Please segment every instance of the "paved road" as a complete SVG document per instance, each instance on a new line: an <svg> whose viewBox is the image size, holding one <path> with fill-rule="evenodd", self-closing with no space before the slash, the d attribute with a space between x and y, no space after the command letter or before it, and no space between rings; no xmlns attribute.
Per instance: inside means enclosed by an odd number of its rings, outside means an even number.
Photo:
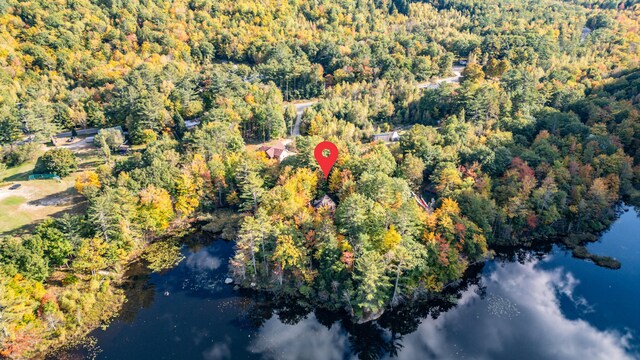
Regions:
<svg viewBox="0 0 640 360"><path fill-rule="evenodd" d="M421 83L417 85L417 89L433 89L438 88L441 84L446 83L459 83L462 76L462 72L465 66L454 66L452 69L454 76L445 78L438 79L432 82ZM296 121L292 130L291 136L295 137L300 135L300 127L301 119L305 109L311 106L318 101L308 101L306 102L294 104L297 114Z"/></svg>
<svg viewBox="0 0 640 360"><path fill-rule="evenodd" d="M452 69L455 76L444 78L438 79L432 82L421 83L417 85L418 89L422 89L426 88L429 89L433 89L438 88L441 84L446 83L459 83L462 76L462 72L464 68L463 66L454 66Z"/></svg>
<svg viewBox="0 0 640 360"><path fill-rule="evenodd" d="M87 128L85 129L81 129L77 130L77 135L80 136L94 135L98 133L100 129L101 128ZM60 138L71 137L72 134L70 130L69 132L62 132L55 135L56 137Z"/></svg>
<svg viewBox="0 0 640 360"><path fill-rule="evenodd" d="M583 26L580 41L581 44L585 41L586 37L593 31L590 28L584 27Z"/></svg>
<svg viewBox="0 0 640 360"><path fill-rule="evenodd" d="M296 109L297 116L296 117L296 121L292 130L292 137L295 137L300 135L300 127L301 119L305 109L311 106L317 102L318 101L309 101L307 102L294 104L294 105Z"/></svg>

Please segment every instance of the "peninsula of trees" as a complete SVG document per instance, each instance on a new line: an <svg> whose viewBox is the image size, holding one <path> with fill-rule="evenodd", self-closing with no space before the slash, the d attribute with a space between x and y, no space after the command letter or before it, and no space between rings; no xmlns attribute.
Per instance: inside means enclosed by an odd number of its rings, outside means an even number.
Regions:
<svg viewBox="0 0 640 360"><path fill-rule="evenodd" d="M238 222L236 231L225 231L236 245L231 277L241 286L299 299L301 303L349 312L356 321L369 321L400 302L435 294L463 274L468 265L490 256L492 247L521 245L603 232L616 216L616 204L623 200L636 205L640 200L640 87L638 18L640 7L633 1L587 0L472 1L348 0L211 1L111 0L28 1L0 0L0 183L12 171L30 165L29 172L72 179L82 208L0 235L0 356L21 359L55 348L107 321L126 299L119 285L127 264L141 255L153 265L174 262L178 253L175 235L223 212ZM336 143L341 155L326 181L313 157L314 146L325 139ZM57 132L77 134L88 128L97 128L88 158L75 147L55 144ZM301 133L287 145L292 155L278 161L259 149L291 135L297 121ZM451 76L453 64L464 67L459 84L424 85L434 79ZM398 142L373 141L374 134L394 130L401 136ZM295 101L316 101L298 118ZM433 206L420 200L434 198Z"/></svg>

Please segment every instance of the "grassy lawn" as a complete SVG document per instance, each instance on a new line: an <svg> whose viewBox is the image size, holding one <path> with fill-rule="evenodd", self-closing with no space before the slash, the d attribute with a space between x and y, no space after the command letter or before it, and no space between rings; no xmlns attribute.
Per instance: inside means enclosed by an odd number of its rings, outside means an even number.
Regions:
<svg viewBox="0 0 640 360"><path fill-rule="evenodd" d="M76 192L74 186L77 173L72 174L64 178L59 182L52 180L35 180L29 181L28 177L32 174L36 161L33 160L16 167L7 169L0 178L0 236L15 233L19 234L30 230L40 221L49 217L56 217L68 212L75 212L81 210L84 205L84 198ZM75 151L79 165L79 172L93 169L104 162L96 149L88 148ZM9 190L10 185L18 183L22 185L17 189Z"/></svg>
<svg viewBox="0 0 640 360"><path fill-rule="evenodd" d="M36 160L32 160L18 166L9 168L4 172L0 178L0 185L6 182L12 182L27 181L29 176L32 172L35 166Z"/></svg>
<svg viewBox="0 0 640 360"><path fill-rule="evenodd" d="M20 204L13 204L2 201L0 204L0 235L19 228L28 224L32 220L28 214L17 215L16 212ZM21 202L25 202L27 199L20 197Z"/></svg>
<svg viewBox="0 0 640 360"><path fill-rule="evenodd" d="M9 190L9 185L0 187L0 236L16 231L28 230L39 221L51 216L58 216L68 211L84 199L74 190L74 177L68 177L59 182L52 180L37 180L21 182L22 186L14 190Z"/></svg>
<svg viewBox="0 0 640 360"><path fill-rule="evenodd" d="M0 206L8 206L6 207L18 206L26 202L26 198L25 198L21 196L9 196L0 201Z"/></svg>

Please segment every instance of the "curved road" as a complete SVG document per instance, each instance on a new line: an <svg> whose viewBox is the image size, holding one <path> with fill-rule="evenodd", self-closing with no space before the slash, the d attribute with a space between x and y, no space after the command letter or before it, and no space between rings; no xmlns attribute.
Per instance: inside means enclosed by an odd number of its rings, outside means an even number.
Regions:
<svg viewBox="0 0 640 360"><path fill-rule="evenodd" d="M452 71L455 76L438 79L434 81L416 84L418 89L433 89L437 88L444 83L459 83L462 76L462 72L465 66L453 66ZM292 138L300 135L300 127L301 119L305 109L318 102L314 100L294 104L297 114L295 123L291 133ZM101 129L98 128L91 128L87 129L82 129L77 131L78 135L92 135L96 133ZM185 122L188 128L192 128L200 123L200 118ZM72 132L64 132L56 135L56 137L70 137ZM67 144L68 147L79 146L75 144Z"/></svg>
<svg viewBox="0 0 640 360"><path fill-rule="evenodd" d="M462 72L465 68L462 66L454 66L452 69L454 76L445 78L438 79L434 81L429 82L421 83L417 85L418 89L422 89L426 88L429 89L433 89L438 88L441 84L446 83L459 83L462 76Z"/></svg>
<svg viewBox="0 0 640 360"><path fill-rule="evenodd" d="M307 102L294 104L294 105L296 109L297 116L296 117L296 121L292 130L292 137L295 137L300 135L300 127L301 119L305 109L311 106L317 102L318 101L309 101Z"/></svg>
<svg viewBox="0 0 640 360"><path fill-rule="evenodd" d="M438 79L434 81L417 84L417 89L433 89L438 88L441 84L446 83L459 83L462 76L462 72L465 66L454 66L452 69L454 76L445 78ZM297 114L296 121L292 130L291 136L293 137L300 136L300 127L301 119L305 109L318 102L317 101L309 101L301 103L294 104Z"/></svg>

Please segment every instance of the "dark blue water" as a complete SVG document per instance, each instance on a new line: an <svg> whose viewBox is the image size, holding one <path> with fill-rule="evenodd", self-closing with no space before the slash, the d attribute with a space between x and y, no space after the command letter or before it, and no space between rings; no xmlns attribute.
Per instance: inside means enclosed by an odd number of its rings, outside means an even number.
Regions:
<svg viewBox="0 0 640 360"><path fill-rule="evenodd" d="M531 250L502 256L470 270L464 281L449 289L444 301L430 301L403 307L387 313L377 322L355 326L343 315L311 310L294 304L272 304L270 298L237 291L225 283L228 257L232 254L232 243L217 240L208 246L184 249L185 259L177 267L164 273L134 278L129 289L131 299L122 315L106 331L98 330L91 335L98 341L96 350L76 349L71 353L103 359L370 359L395 357L407 359L640 359L640 219L634 210L628 209L599 241L588 246L591 252L615 257L622 262L622 269L611 270L571 257L570 252L556 246L536 251Z"/></svg>

